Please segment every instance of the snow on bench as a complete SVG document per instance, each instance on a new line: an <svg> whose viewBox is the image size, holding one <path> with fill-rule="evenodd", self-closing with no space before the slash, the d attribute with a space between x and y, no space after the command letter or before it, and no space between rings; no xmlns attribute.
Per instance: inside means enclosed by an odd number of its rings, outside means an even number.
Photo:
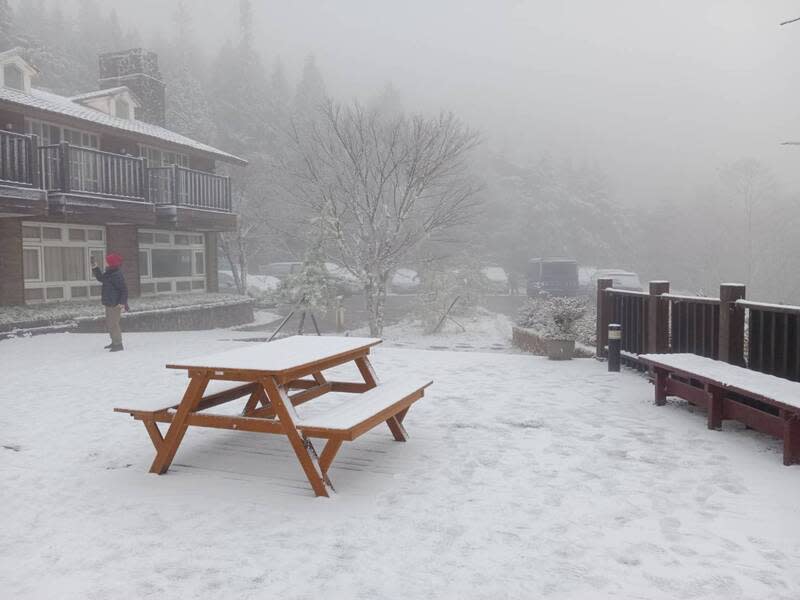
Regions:
<svg viewBox="0 0 800 600"><path fill-rule="evenodd" d="M146 399L144 398L137 398L135 402L128 404L131 408L115 408L113 411L132 414L137 413L151 413L160 412L175 408L180 403L181 397L180 393L175 397L168 400L161 398ZM211 380L208 384L203 399L225 395L227 397L242 397L250 394L254 386L252 383L244 383L240 381Z"/></svg>
<svg viewBox="0 0 800 600"><path fill-rule="evenodd" d="M800 383L755 371L720 361L692 354L645 354L638 357L646 362L662 365L667 368L715 381L722 387L771 400L791 408L800 409Z"/></svg>
<svg viewBox="0 0 800 600"><path fill-rule="evenodd" d="M344 439L353 440L376 425L398 414L424 395L424 389L432 384L431 379L415 379L406 377L382 383L376 387L361 394L355 394L339 406L316 416L297 420L296 425L299 430L312 437L328 437L335 436Z"/></svg>

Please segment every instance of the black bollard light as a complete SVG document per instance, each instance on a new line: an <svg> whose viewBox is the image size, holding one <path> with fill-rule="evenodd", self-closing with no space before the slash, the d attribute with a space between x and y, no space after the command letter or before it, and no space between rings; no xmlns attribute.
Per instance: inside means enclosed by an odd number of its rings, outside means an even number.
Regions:
<svg viewBox="0 0 800 600"><path fill-rule="evenodd" d="M621 333L621 325L617 324L609 324L608 329L608 372L619 372L620 370Z"/></svg>

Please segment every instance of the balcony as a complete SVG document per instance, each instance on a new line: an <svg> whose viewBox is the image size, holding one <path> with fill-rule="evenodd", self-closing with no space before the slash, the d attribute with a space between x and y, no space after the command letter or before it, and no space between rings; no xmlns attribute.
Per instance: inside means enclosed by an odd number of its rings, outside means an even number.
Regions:
<svg viewBox="0 0 800 600"><path fill-rule="evenodd" d="M26 216L47 214L47 196L39 187L39 172L36 149L38 139L34 136L23 135L7 131L0 131L0 213L4 216Z"/></svg>
<svg viewBox="0 0 800 600"><path fill-rule="evenodd" d="M42 187L49 192L51 212L58 214L80 214L87 218L93 216L102 221L112 217L102 209L114 210L113 218L138 224L151 225L164 220L168 225L204 228L223 231L230 229L231 223L235 224L235 215L231 215L231 191L229 178L211 173L174 166L148 168L144 158L115 154L94 149L61 144L39 147Z"/></svg>
<svg viewBox="0 0 800 600"><path fill-rule="evenodd" d="M150 199L157 205L165 205L186 206L216 211L231 212L231 194L229 177L190 169L174 165L164 167L148 168Z"/></svg>

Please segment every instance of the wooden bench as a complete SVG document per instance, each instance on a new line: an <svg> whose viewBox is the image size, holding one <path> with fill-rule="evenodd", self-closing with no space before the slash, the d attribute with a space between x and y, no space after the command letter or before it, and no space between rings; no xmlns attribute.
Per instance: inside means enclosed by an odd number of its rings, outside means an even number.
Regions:
<svg viewBox="0 0 800 600"><path fill-rule="evenodd" d="M654 373L655 395L655 405L665 405L667 396L677 396L707 410L708 429L720 429L723 419L736 420L751 428L783 440L783 465L800 464L800 383L795 382L692 354L647 354L638 356L641 362L651 367Z"/></svg>

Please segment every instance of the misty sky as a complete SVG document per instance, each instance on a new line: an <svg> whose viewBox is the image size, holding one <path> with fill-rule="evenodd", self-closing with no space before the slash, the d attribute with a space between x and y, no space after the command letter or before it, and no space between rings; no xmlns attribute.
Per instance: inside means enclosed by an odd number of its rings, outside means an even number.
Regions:
<svg viewBox="0 0 800 600"><path fill-rule="evenodd" d="M780 21L800 16L800 1L709 0L594 0L407 0L400 2L357 0L305 0L254 2L257 37L268 62L279 54L295 77L307 52L314 52L332 93L340 98L364 97L391 81L401 90L407 110L449 108L483 131L490 145L524 161L545 154L593 163L609 173L619 193L631 204L674 194L692 194L697 187L712 181L720 164L745 156L757 157L775 171L785 192L800 191L800 148L782 147L780 141L800 138L800 111L796 60L800 46L800 23L779 27ZM188 1L197 13L196 32L213 48L235 34L238 0ZM153 15L169 14L177 0L115 1L121 20L151 30ZM166 35L170 21L166 18L160 23Z"/></svg>

